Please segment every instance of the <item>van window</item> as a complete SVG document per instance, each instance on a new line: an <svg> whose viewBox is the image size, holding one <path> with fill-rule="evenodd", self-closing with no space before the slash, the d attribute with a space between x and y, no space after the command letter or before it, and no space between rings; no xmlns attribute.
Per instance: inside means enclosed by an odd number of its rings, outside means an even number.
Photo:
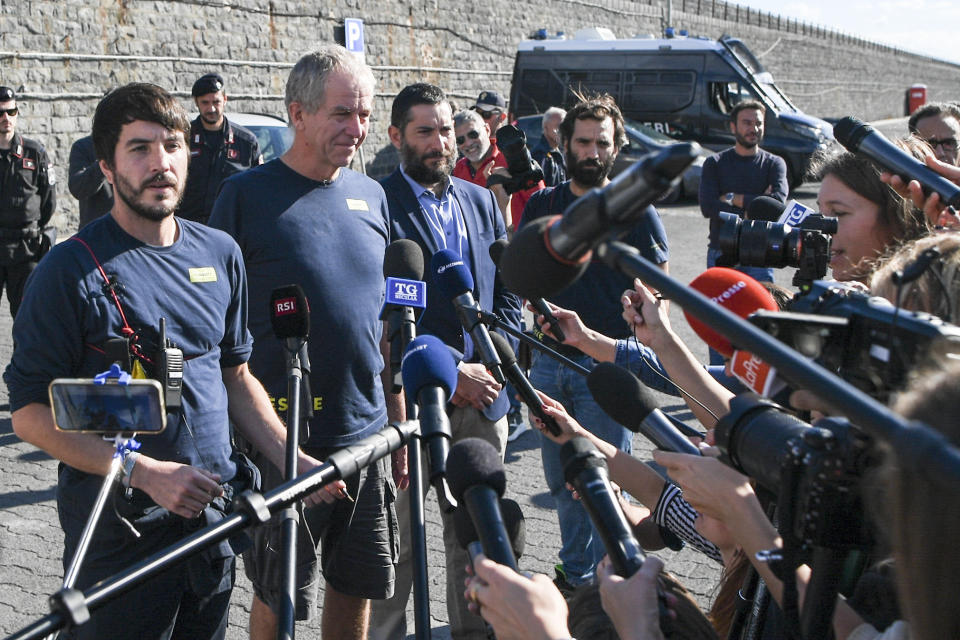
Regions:
<svg viewBox="0 0 960 640"><path fill-rule="evenodd" d="M754 94L747 88L736 82L708 82L708 93L711 106L717 111L724 114L729 114L735 105L744 100L750 100L756 98Z"/></svg>
<svg viewBox="0 0 960 640"><path fill-rule="evenodd" d="M668 71L628 71L623 74L623 90L619 97L618 104L624 113L638 111L667 112L681 111L693 102L696 84L696 73L692 71L670 70Z"/></svg>

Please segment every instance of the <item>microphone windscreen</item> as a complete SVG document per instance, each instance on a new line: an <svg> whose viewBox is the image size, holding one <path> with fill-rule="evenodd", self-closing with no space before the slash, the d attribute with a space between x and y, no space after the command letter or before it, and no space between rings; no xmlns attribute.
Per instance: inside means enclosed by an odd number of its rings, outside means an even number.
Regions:
<svg viewBox="0 0 960 640"><path fill-rule="evenodd" d="M752 220L759 220L777 223L785 208L785 204L776 199L769 196L758 196L751 202L746 211L746 218Z"/></svg>
<svg viewBox="0 0 960 640"><path fill-rule="evenodd" d="M383 273L385 278L389 277L410 280L423 280L424 260L422 250L416 242L408 239L398 239L387 246L384 256Z"/></svg>
<svg viewBox="0 0 960 640"><path fill-rule="evenodd" d="M444 297L451 300L457 296L466 292L472 292L474 287L474 280L469 268L458 254L448 249L443 249L434 254L431 261L431 270L433 274L435 283Z"/></svg>
<svg viewBox="0 0 960 640"><path fill-rule="evenodd" d="M540 218L531 222L517 232L501 257L500 268L502 280L508 289L519 296L527 299L548 298L565 288L582 274L590 264L589 258L574 265L561 263L551 255L547 248L545 234L550 225L560 216Z"/></svg>
<svg viewBox="0 0 960 640"><path fill-rule="evenodd" d="M587 386L594 399L604 412L617 422L632 431L637 432L640 424L658 405L652 393L633 373L624 368L609 362L601 362L587 375Z"/></svg>
<svg viewBox="0 0 960 640"><path fill-rule="evenodd" d="M498 268L503 254L509 243L505 238L500 238L490 245L488 251L492 261Z"/></svg>
<svg viewBox="0 0 960 640"><path fill-rule="evenodd" d="M415 398L419 395L420 390L427 386L438 386L444 389L449 398L457 386L458 374L454 357L445 344L433 335L421 335L410 342L402 358L401 371L403 386L409 396Z"/></svg>
<svg viewBox="0 0 960 640"><path fill-rule="evenodd" d="M491 331L489 335L501 362L506 367L510 367L518 361L512 348L506 338L497 332Z"/></svg>
<svg viewBox="0 0 960 640"><path fill-rule="evenodd" d="M692 281L689 286L744 319L759 309L774 311L780 310L770 292L757 281L744 273L724 267L713 267L708 269ZM726 358L731 357L734 349L729 340L704 322L685 311L683 312L690 326L705 343Z"/></svg>
<svg viewBox="0 0 960 640"><path fill-rule="evenodd" d="M590 440L582 436L575 436L562 445L559 454L566 482L573 484L579 474L586 469L593 468L607 469L607 463L596 447Z"/></svg>
<svg viewBox="0 0 960 640"><path fill-rule="evenodd" d="M446 468L448 484L458 503L469 486L485 485L493 489L498 496L502 497L506 484L506 475L500 456L495 447L485 440L478 438L465 438L452 446L449 451Z"/></svg>
<svg viewBox="0 0 960 640"><path fill-rule="evenodd" d="M270 304L270 317L274 333L279 339L294 338L307 338L309 334L310 319L308 301L304 292L298 284L291 284L275 288L271 293Z"/></svg>
<svg viewBox="0 0 960 640"><path fill-rule="evenodd" d="M855 152L858 145L861 139L874 129L869 125L856 118L847 116L843 118L834 124L833 129L834 138L842 145L849 150Z"/></svg>
<svg viewBox="0 0 960 640"><path fill-rule="evenodd" d="M500 502L501 511L504 522L511 544L514 555L519 560L522 556L525 549L525 519L520 506L516 501L508 498L502 498Z"/></svg>

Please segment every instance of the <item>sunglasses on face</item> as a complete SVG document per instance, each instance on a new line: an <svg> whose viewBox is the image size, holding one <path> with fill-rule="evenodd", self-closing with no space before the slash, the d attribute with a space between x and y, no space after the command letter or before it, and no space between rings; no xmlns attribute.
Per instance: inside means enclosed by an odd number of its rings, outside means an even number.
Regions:
<svg viewBox="0 0 960 640"><path fill-rule="evenodd" d="M945 150L956 151L958 147L958 142L956 138L949 137L949 138L938 139L934 138L927 139L926 141L934 150L939 146L943 146Z"/></svg>
<svg viewBox="0 0 960 640"><path fill-rule="evenodd" d="M465 144L467 137L471 140L477 140L480 136L480 132L476 130L471 130L464 136L456 136L456 144L459 146Z"/></svg>
<svg viewBox="0 0 960 640"><path fill-rule="evenodd" d="M0 109L0 115L5 114L11 117L18 116L18 107L7 109Z"/></svg>

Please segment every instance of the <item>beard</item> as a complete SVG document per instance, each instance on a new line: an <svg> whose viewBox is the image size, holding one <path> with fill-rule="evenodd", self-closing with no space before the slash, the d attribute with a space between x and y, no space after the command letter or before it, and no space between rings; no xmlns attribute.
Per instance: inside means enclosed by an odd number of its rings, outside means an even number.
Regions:
<svg viewBox="0 0 960 640"><path fill-rule="evenodd" d="M758 146L762 140L763 136L758 133L755 140L749 140L745 137L736 132L735 137L736 143L743 147L747 149L752 149Z"/></svg>
<svg viewBox="0 0 960 640"><path fill-rule="evenodd" d="M452 171L453 165L453 157L451 153L436 152L420 155L411 147L405 144L401 148L402 161L404 170L409 177L421 185L430 185L439 183L448 178ZM436 167L427 166L426 161L435 158L443 159Z"/></svg>
<svg viewBox="0 0 960 640"><path fill-rule="evenodd" d="M115 173L115 183L114 187L115 195L121 199L133 212L141 217L151 221L161 221L173 214L179 206L184 194L183 185L172 179L165 178L164 174L158 174L146 181L137 189L122 175ZM144 192L151 183L159 182L172 182L177 192L177 198L175 203L171 205L162 202L149 203Z"/></svg>
<svg viewBox="0 0 960 640"><path fill-rule="evenodd" d="M605 162L601 162L599 159L593 158L578 161L573 154L568 151L566 153L566 162L568 169L568 174L578 185L589 188L601 186L609 175L616 159L616 155L610 155Z"/></svg>

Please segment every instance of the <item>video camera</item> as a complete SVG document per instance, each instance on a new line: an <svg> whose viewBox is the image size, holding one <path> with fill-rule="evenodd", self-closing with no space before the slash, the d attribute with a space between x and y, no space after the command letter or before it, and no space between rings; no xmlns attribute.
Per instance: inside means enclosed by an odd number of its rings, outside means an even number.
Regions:
<svg viewBox="0 0 960 640"><path fill-rule="evenodd" d="M808 358L812 359L864 392L883 402L906 382L907 374L935 344L943 340L960 345L960 328L929 314L899 309L885 299L868 295L846 283L818 280L810 285L808 293L794 298L786 312L759 311L748 318L751 322Z"/></svg>
<svg viewBox="0 0 960 640"><path fill-rule="evenodd" d="M738 264L745 266L778 268L785 267L798 267L792 283L805 293L813 281L824 278L829 262L832 237L837 231L837 219L816 214L809 214L793 224L754 219L744 220L732 213L719 212L722 223L718 233L718 246L722 255L717 261L717 266L733 267Z"/></svg>
<svg viewBox="0 0 960 640"><path fill-rule="evenodd" d="M504 156L507 162L507 169L512 176L508 179L494 174L489 177L486 185L502 184L507 193L511 194L534 187L543 179L543 171L537 162L533 160L526 143L526 137L523 131L513 125L500 126L496 135L498 148Z"/></svg>

